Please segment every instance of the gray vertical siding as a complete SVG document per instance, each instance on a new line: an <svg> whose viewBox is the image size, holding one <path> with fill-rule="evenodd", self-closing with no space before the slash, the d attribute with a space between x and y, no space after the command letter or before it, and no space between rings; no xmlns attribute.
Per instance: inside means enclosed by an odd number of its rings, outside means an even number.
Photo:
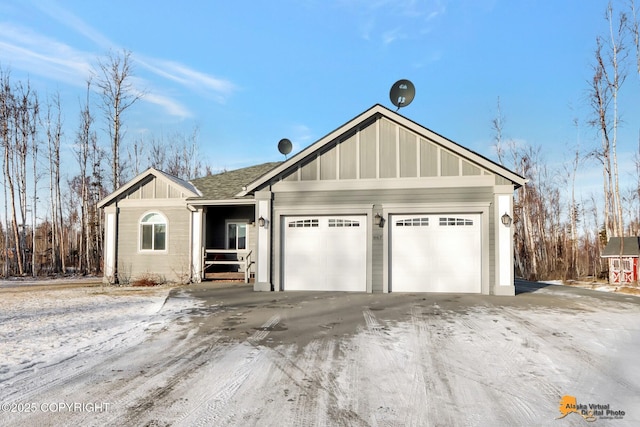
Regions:
<svg viewBox="0 0 640 427"><path fill-rule="evenodd" d="M421 164L420 175L422 177L431 177L438 176L438 147L434 144L427 141L423 139L420 139L420 166Z"/></svg>
<svg viewBox="0 0 640 427"><path fill-rule="evenodd" d="M154 189L155 189L154 179L144 184L140 187L140 198L143 199L151 199L155 197L155 193Z"/></svg>
<svg viewBox="0 0 640 427"><path fill-rule="evenodd" d="M347 139L341 142L339 146L340 147L339 158L340 166L339 175L340 179L357 179L357 167L358 163L357 152L357 141L355 133Z"/></svg>
<svg viewBox="0 0 640 427"><path fill-rule="evenodd" d="M380 147L380 155L379 164L380 172L380 178L394 178L397 176L396 169L397 150L396 135L396 126L388 120L381 119L379 122L380 132L380 139L379 143Z"/></svg>
<svg viewBox="0 0 640 427"><path fill-rule="evenodd" d="M417 143L417 136L401 128L400 127L399 136L399 151L400 177L418 177L417 168L418 164L417 157L418 150Z"/></svg>
<svg viewBox="0 0 640 427"><path fill-rule="evenodd" d="M447 176L472 176L490 174L487 170L452 152L445 149L434 143L387 119L381 118L353 130L348 136L329 145L319 154L314 154L283 175L282 180L287 182L320 180L324 181L341 180L409 178ZM510 181L502 177L497 177L497 185L511 185Z"/></svg>
<svg viewBox="0 0 640 427"><path fill-rule="evenodd" d="M441 150L441 176L459 176L459 165L460 161L458 157L451 153L445 150Z"/></svg>
<svg viewBox="0 0 640 427"><path fill-rule="evenodd" d="M320 154L320 180L334 180L337 178L336 171L337 153L334 146L334 149L330 149Z"/></svg>
<svg viewBox="0 0 640 427"><path fill-rule="evenodd" d="M478 167L464 160L462 162L462 175L466 176L473 175L481 175L481 169Z"/></svg>
<svg viewBox="0 0 640 427"><path fill-rule="evenodd" d="M300 181L314 180L318 179L317 167L318 161L316 157L314 157L302 165L300 169Z"/></svg>
<svg viewBox="0 0 640 427"><path fill-rule="evenodd" d="M370 179L377 178L377 134L375 125L370 125L360 131L360 179Z"/></svg>

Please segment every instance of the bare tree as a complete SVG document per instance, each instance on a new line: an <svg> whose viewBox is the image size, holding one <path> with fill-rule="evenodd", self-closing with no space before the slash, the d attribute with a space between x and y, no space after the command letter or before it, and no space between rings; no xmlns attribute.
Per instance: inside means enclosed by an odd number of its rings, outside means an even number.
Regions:
<svg viewBox="0 0 640 427"><path fill-rule="evenodd" d="M97 76L96 85L99 90L102 100L102 108L108 122L108 131L111 142L111 159L112 181L114 191L120 188L122 167L120 157L120 150L123 137L123 113L138 101L145 93L135 89L132 83L133 71L131 56L129 51L124 50L118 54L111 52L104 58L98 61L98 66L95 71Z"/></svg>
<svg viewBox="0 0 640 427"><path fill-rule="evenodd" d="M18 270L21 275L23 268L20 254L21 252L17 218L15 206L15 193L12 170L13 150L13 123L12 119L15 106L15 99L11 85L9 72L0 69L0 135L3 151L3 172L4 184L5 218L7 222L7 228L5 232L5 246L4 250L5 262L5 276L11 275L12 270L12 266L14 259L18 264ZM11 219L12 237L9 231L9 207L11 207Z"/></svg>
<svg viewBox="0 0 640 427"><path fill-rule="evenodd" d="M149 166L159 170L164 170L166 165L166 160L167 156L166 149L165 145L162 139L152 137L149 146L148 157L147 157Z"/></svg>
<svg viewBox="0 0 640 427"><path fill-rule="evenodd" d="M190 134L187 135L177 132L169 136L167 140L163 137L151 137L150 141L146 144L148 148L147 156L148 166L158 169L185 180L200 176L204 173L202 161L198 151L198 139L199 131L198 127L194 127Z"/></svg>
<svg viewBox="0 0 640 427"><path fill-rule="evenodd" d="M576 202L575 185L577 172L582 160L579 148L576 148L568 170L567 170L570 181L570 189L571 193L569 207L569 213L570 229L569 236L570 242L569 246L566 278L576 279L578 275L577 258L578 260L578 231L577 226L580 216L580 209Z"/></svg>
<svg viewBox="0 0 640 427"><path fill-rule="evenodd" d="M32 277L37 275L36 265L37 261L36 238L38 198L38 184L42 175L39 170L39 154L40 142L38 136L39 108L39 101L35 93L30 106L32 110L29 121L25 124L28 128L28 132L31 144L32 164L32 178L33 184L31 212L32 212L31 221L32 226L31 231L32 235L31 250L31 261Z"/></svg>
<svg viewBox="0 0 640 427"><path fill-rule="evenodd" d="M198 151L198 135L199 131L197 127L192 130L191 135L185 135L176 133L172 137L170 143L169 157L166 171L175 176L186 180L200 176L202 172L202 163Z"/></svg>
<svg viewBox="0 0 640 427"><path fill-rule="evenodd" d="M618 99L621 88L626 78L626 60L628 56L625 44L625 37L627 26L627 17L625 13L620 13L616 22L614 17L613 6L609 2L606 13L609 30L608 38L597 37L596 42L594 74L590 92L591 104L596 117L590 122L599 130L601 138L601 148L595 151L595 155L603 165L603 169L605 204L605 225L608 236L624 236L624 222L619 185L619 175L617 155L618 133L620 118Z"/></svg>
<svg viewBox="0 0 640 427"><path fill-rule="evenodd" d="M78 268L81 273L86 274L91 267L90 265L92 260L90 255L91 249L91 241L89 237L90 231L88 216L89 208L89 186L87 173L91 142L95 136L92 130L92 125L94 120L90 110L90 93L91 81L87 80L86 100L81 109L79 129L76 134L75 155L78 162L79 172L79 183L78 188L80 199L80 222L81 230L80 234L78 264Z"/></svg>
<svg viewBox="0 0 640 427"><path fill-rule="evenodd" d="M60 96L58 92L48 100L45 122L45 126L47 141L49 168L49 190L51 217L51 243L53 268L55 272L64 272L66 269L65 256L65 246L63 226L63 218L61 188L61 156L60 152L62 136L62 116Z"/></svg>
<svg viewBox="0 0 640 427"><path fill-rule="evenodd" d="M629 30L631 34L633 40L633 44L635 48L636 56L636 70L639 77L640 77L640 21L638 17L638 11L636 7L635 0L629 0L629 4L630 14L631 18L629 22Z"/></svg>
<svg viewBox="0 0 640 427"><path fill-rule="evenodd" d="M93 260L92 265L93 270L96 275L101 268L103 241L103 217L97 206L99 201L108 194L104 185L103 180L102 164L105 156L104 150L99 145L94 133L91 139L90 154L91 176L89 188L89 205L88 220L90 225L88 238L91 242L91 256Z"/></svg>
<svg viewBox="0 0 640 427"><path fill-rule="evenodd" d="M141 167L143 152L144 154L144 140L141 138L135 140L131 146L128 151L129 163L133 170L133 175L135 176L139 175L142 171L142 165Z"/></svg>
<svg viewBox="0 0 640 427"><path fill-rule="evenodd" d="M583 161L583 157L580 150L580 128L578 119L574 118L573 123L576 129L576 145L571 158L570 163L565 165L565 169L566 175L570 181L570 199L568 208L569 212L570 229L569 234L569 249L566 254L568 258L567 263L567 271L565 275L566 278L575 279L579 276L578 259L578 246L579 240L577 223L582 215L576 200L576 179L579 168Z"/></svg>
<svg viewBox="0 0 640 427"><path fill-rule="evenodd" d="M504 161L503 132L505 121L504 117L501 110L500 97L497 97L497 108L496 117L492 121L492 129L494 132L494 139L495 143L494 146L498 160L501 165L504 165Z"/></svg>

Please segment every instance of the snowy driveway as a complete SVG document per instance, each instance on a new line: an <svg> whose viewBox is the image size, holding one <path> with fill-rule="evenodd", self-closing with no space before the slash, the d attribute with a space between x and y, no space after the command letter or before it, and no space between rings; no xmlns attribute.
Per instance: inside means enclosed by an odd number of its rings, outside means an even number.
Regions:
<svg viewBox="0 0 640 427"><path fill-rule="evenodd" d="M517 297L430 294L256 293L246 286L221 287L208 284L175 289L166 300L168 289L130 290L87 288L43 290L31 292L0 292L2 302L0 314L0 425L218 426L222 425L343 426L582 426L587 422L576 412L558 420L560 399L569 394L581 405L600 405L618 413L617 418L604 412L588 425L638 425L640 418L640 370L636 368L640 349L640 298L558 286L520 285Z"/></svg>

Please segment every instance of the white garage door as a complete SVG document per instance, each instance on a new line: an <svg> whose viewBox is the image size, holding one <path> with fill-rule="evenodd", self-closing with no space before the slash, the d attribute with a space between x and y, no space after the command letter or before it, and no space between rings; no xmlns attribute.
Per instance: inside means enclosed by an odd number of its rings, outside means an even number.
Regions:
<svg viewBox="0 0 640 427"><path fill-rule="evenodd" d="M283 223L283 281L285 290L313 290L366 291L366 216L311 216L307 217L285 217Z"/></svg>
<svg viewBox="0 0 640 427"><path fill-rule="evenodd" d="M390 290L397 292L444 292L481 293L481 230L479 214L449 214L437 215L429 214L427 215L391 215L391 279Z"/></svg>

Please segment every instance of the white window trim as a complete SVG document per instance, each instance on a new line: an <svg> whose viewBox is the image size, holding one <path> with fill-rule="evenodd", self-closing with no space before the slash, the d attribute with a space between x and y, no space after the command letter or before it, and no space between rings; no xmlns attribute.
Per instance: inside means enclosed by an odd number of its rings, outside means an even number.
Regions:
<svg viewBox="0 0 640 427"><path fill-rule="evenodd" d="M249 250L249 222L241 220L225 220L225 249L230 250ZM245 242L245 249L235 249L229 248L229 225L233 224L238 225L243 225L246 227ZM238 236L236 234L236 247L237 245L237 240Z"/></svg>
<svg viewBox="0 0 640 427"><path fill-rule="evenodd" d="M138 252L148 254L164 254L168 253L169 241L169 222L166 216L162 212L155 210L151 210L153 211L148 211L142 214L139 219L137 224L138 230ZM156 214L160 216L164 220L165 230L165 248L161 250L153 249L142 249L142 231L143 219L150 214ZM149 223L152 224L161 224L159 223ZM154 244L155 247L155 241Z"/></svg>

